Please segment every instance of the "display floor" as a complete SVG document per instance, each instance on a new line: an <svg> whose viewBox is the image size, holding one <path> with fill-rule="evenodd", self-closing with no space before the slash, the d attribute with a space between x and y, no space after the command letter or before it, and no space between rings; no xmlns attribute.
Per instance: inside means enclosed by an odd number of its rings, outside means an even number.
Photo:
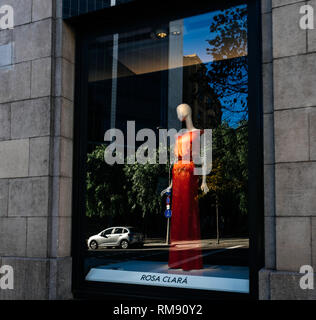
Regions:
<svg viewBox="0 0 316 320"><path fill-rule="evenodd" d="M129 261L91 268L85 279L89 281L136 284L156 286L181 287L191 289L222 291L245 293L249 293L249 267L214 265L205 265L202 270L185 271L178 269L169 269L167 263L163 262L149 261Z"/></svg>

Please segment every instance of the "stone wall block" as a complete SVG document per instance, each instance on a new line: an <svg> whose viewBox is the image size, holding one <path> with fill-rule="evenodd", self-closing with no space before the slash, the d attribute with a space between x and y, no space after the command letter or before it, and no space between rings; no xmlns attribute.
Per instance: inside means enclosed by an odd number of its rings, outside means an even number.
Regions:
<svg viewBox="0 0 316 320"><path fill-rule="evenodd" d="M311 219L307 217L293 217L287 218L281 217L283 218L276 218L276 252L277 256L276 260L277 264L277 270L282 271L288 271L299 272L302 265L311 265Z"/></svg>
<svg viewBox="0 0 316 320"><path fill-rule="evenodd" d="M8 257L2 259L2 263L12 266L14 270L14 290L0 290L0 300L43 300L48 299L48 289L49 279L48 274L49 268L49 264L48 260L40 259L16 258L12 258Z"/></svg>
<svg viewBox="0 0 316 320"><path fill-rule="evenodd" d="M50 137L41 137L39 138L31 138L30 141L30 163L29 172L31 176L45 176L49 175L49 167L50 145Z"/></svg>
<svg viewBox="0 0 316 320"><path fill-rule="evenodd" d="M42 98L40 99L29 100L18 102L12 103L11 108L11 134L12 138L28 138L33 137L48 136L50 133L50 98Z"/></svg>
<svg viewBox="0 0 316 320"><path fill-rule="evenodd" d="M274 60L274 108L275 110L315 106L316 98L316 66L315 62L316 58L316 53L309 54Z"/></svg>
<svg viewBox="0 0 316 320"><path fill-rule="evenodd" d="M302 290L299 285L302 274L291 272L273 272L270 276L271 300L316 300L316 290Z"/></svg>
<svg viewBox="0 0 316 320"><path fill-rule="evenodd" d="M270 269L275 269L276 267L276 218L274 217L265 217L265 268Z"/></svg>
<svg viewBox="0 0 316 320"><path fill-rule="evenodd" d="M14 218L0 217L0 256L25 256L26 252L26 218Z"/></svg>
<svg viewBox="0 0 316 320"><path fill-rule="evenodd" d="M47 234L48 218L46 217L32 217L27 219L27 257L32 257L43 258L47 257L48 233Z"/></svg>
<svg viewBox="0 0 316 320"><path fill-rule="evenodd" d="M8 214L8 205L9 187L9 183L7 179L0 179L0 218L2 217L6 217Z"/></svg>
<svg viewBox="0 0 316 320"><path fill-rule="evenodd" d="M304 30L299 27L299 23L301 16L299 12L302 5L302 3L297 3L292 5L284 6L274 9L272 13L273 15L273 54L274 58L278 58L287 56L291 56L306 53L307 48L306 37L306 30Z"/></svg>
<svg viewBox="0 0 316 320"><path fill-rule="evenodd" d="M267 63L262 65L263 79L263 105L264 113L267 114L273 113L274 109L273 108L273 64L271 63Z"/></svg>
<svg viewBox="0 0 316 320"><path fill-rule="evenodd" d="M34 98L49 96L51 93L51 58L42 58L44 59L40 59L33 61L32 62L32 77L31 82L32 80L31 91L31 97Z"/></svg>
<svg viewBox="0 0 316 320"><path fill-rule="evenodd" d="M266 13L262 15L262 59L264 63L267 63L272 61L272 14L270 13Z"/></svg>
<svg viewBox="0 0 316 320"><path fill-rule="evenodd" d="M272 7L274 8L282 6L285 6L290 4L299 3L303 3L303 5L305 1L303 0L272 0ZM264 1L266 0L262 0Z"/></svg>
<svg viewBox="0 0 316 320"><path fill-rule="evenodd" d="M58 230L58 257L67 257L71 256L71 231L72 221L71 217L59 217L58 222L59 225Z"/></svg>
<svg viewBox="0 0 316 320"><path fill-rule="evenodd" d="M0 178L24 177L28 176L29 154L29 139L25 139L21 140L0 141Z"/></svg>
<svg viewBox="0 0 316 320"><path fill-rule="evenodd" d="M309 109L298 109L296 110L287 110L275 112L274 121L275 119L275 161L278 163L283 162L309 161Z"/></svg>
<svg viewBox="0 0 316 320"><path fill-rule="evenodd" d="M0 84L1 82L0 91L0 103L5 103L13 101L28 99L30 98L31 90L30 92L31 85L30 87L31 71L31 62L26 62L10 66L9 68L0 69Z"/></svg>
<svg viewBox="0 0 316 320"><path fill-rule="evenodd" d="M14 217L14 216L25 217L44 217L48 215L48 200L49 194L48 190L49 184L49 177L43 178L35 178L17 179L10 181L9 194L9 216Z"/></svg>
<svg viewBox="0 0 316 320"><path fill-rule="evenodd" d="M15 28L14 31L15 52L14 59L15 63L20 63L18 62L33 60L50 56L52 53L52 21L53 20L49 19L44 20L21 26Z"/></svg>
<svg viewBox="0 0 316 320"><path fill-rule="evenodd" d="M273 114L265 114L264 117L264 164L272 164L275 162L274 133L274 118Z"/></svg>
<svg viewBox="0 0 316 320"><path fill-rule="evenodd" d="M276 165L276 214L279 216L316 216L316 199L315 195L316 185L316 163L314 162L304 163L294 163L280 164Z"/></svg>
<svg viewBox="0 0 316 320"><path fill-rule="evenodd" d="M36 21L52 17L53 15L53 0L33 0L32 15L32 21ZM55 2L59 2L61 1L57 1Z"/></svg>
<svg viewBox="0 0 316 320"><path fill-rule="evenodd" d="M316 124L316 108L312 108L310 111L309 118L309 140L310 156L310 160L315 161L316 159Z"/></svg>
<svg viewBox="0 0 316 320"><path fill-rule="evenodd" d="M10 132L11 128L10 119L10 112L11 114L10 104L0 104L0 141L5 140L9 140L10 138Z"/></svg>

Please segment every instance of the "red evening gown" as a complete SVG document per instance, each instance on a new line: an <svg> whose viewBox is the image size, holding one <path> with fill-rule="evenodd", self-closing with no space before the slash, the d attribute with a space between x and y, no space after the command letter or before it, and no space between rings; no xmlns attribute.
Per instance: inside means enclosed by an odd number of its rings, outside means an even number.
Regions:
<svg viewBox="0 0 316 320"><path fill-rule="evenodd" d="M175 155L178 159L174 165L172 173L173 179L171 229L170 233L171 247L169 253L169 260L168 267L174 269L192 270L203 269L203 264L200 239L200 224L198 198L198 176L194 174L194 163L192 160L192 141L198 137L201 133L198 129L197 131L189 132L177 137L175 148Z"/></svg>

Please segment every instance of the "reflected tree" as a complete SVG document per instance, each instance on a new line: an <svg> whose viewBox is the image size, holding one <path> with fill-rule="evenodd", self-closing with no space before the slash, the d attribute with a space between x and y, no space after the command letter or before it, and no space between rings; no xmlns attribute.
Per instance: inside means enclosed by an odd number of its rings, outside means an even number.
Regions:
<svg viewBox="0 0 316 320"><path fill-rule="evenodd" d="M157 190L158 180L162 177L168 177L168 166L157 164L145 164L143 165L138 163L121 165L117 164L110 166L104 160L105 145L101 145L96 147L94 151L88 154L87 161L87 188L86 215L89 217L109 217L116 218L121 217L122 223L127 220L128 215L132 213L140 213L143 218L147 215L161 213L162 209L162 204L160 194Z"/></svg>
<svg viewBox="0 0 316 320"><path fill-rule="evenodd" d="M217 238L219 242L219 221L225 221L226 232L230 234L237 233L241 233L245 234L247 231L247 205L248 201L247 197L248 183L248 129L246 120L243 120L237 128L231 128L226 121L218 127L213 133L213 166L211 174L207 178L207 183L211 193L206 195L200 194L201 203L212 203L216 214L217 228Z"/></svg>
<svg viewBox="0 0 316 320"><path fill-rule="evenodd" d="M248 71L247 48L247 9L245 5L223 10L214 17L210 27L210 37L207 41L209 45L206 52L212 56L212 62L208 65L206 75L208 79L208 83L221 105L223 117L213 131L213 169L207 180L211 192L205 196L201 195L202 203L206 203L205 198L212 203L216 213L217 227L217 237L219 242L219 221L225 221L226 234L247 234L248 158Z"/></svg>
<svg viewBox="0 0 316 320"><path fill-rule="evenodd" d="M215 16L210 27L212 37L206 41L211 45L207 49L207 53L212 56L212 62L209 67L208 76L210 80L210 85L214 90L223 106L225 116L224 119L232 123L236 118L235 123L247 119L248 103L248 70L247 47L247 6L239 6L220 11L222 12Z"/></svg>
<svg viewBox="0 0 316 320"><path fill-rule="evenodd" d="M126 164L124 167L124 173L127 185L127 190L128 205L131 212L140 210L144 219L145 215L157 214L162 212L162 203L160 195L157 188L159 177L166 177L168 174L168 166L164 165L156 164L140 164L136 162L135 164Z"/></svg>
<svg viewBox="0 0 316 320"><path fill-rule="evenodd" d="M116 164L112 166L108 165L104 160L104 153L106 146L100 145L95 148L95 150L87 155L87 187L86 210L86 215L89 217L99 217L101 218L107 216L112 218L118 215L122 215L125 213L127 200L125 186L125 176L121 165Z"/></svg>

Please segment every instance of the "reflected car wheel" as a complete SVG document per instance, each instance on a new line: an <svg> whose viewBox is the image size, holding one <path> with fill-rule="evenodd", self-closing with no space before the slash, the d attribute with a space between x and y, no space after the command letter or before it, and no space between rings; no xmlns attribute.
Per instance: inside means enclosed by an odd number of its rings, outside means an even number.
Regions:
<svg viewBox="0 0 316 320"><path fill-rule="evenodd" d="M92 242L91 240L90 247L93 251L94 250L98 249L98 244L94 239Z"/></svg>
<svg viewBox="0 0 316 320"><path fill-rule="evenodd" d="M130 246L129 245L128 241L124 240L122 241L121 241L120 246L122 249L126 249Z"/></svg>

